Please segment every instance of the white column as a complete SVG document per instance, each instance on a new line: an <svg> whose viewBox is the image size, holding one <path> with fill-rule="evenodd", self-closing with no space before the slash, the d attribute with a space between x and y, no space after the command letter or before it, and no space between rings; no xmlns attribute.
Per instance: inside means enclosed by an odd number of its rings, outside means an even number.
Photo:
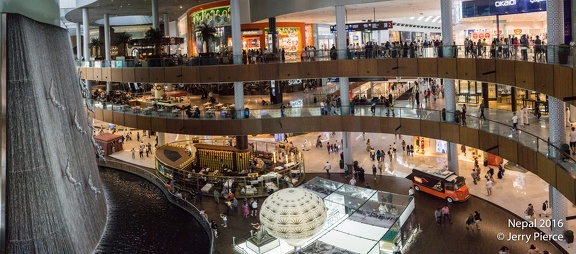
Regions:
<svg viewBox="0 0 576 254"><path fill-rule="evenodd" d="M109 81L107 81L106 84L106 90L108 93L112 91L112 83Z"/></svg>
<svg viewBox="0 0 576 254"><path fill-rule="evenodd" d="M164 35L166 36L170 36L169 25L169 23L168 14L164 13L166 14L163 14L163 19Z"/></svg>
<svg viewBox="0 0 576 254"><path fill-rule="evenodd" d="M453 52L452 48L453 42L453 21L452 16L453 0L441 0L441 11L442 31L443 53L443 57L452 57ZM455 119L454 114L456 107L455 81L452 79L444 79L444 94L446 109L446 120L453 123ZM447 151L448 169L458 174L458 152L456 143L448 142L447 147Z"/></svg>
<svg viewBox="0 0 576 254"><path fill-rule="evenodd" d="M85 61L90 61L91 54L90 53L90 49L88 45L90 40L89 29L89 13L87 8L83 8L82 10L83 26L83 48L84 52L83 55L85 59Z"/></svg>
<svg viewBox="0 0 576 254"><path fill-rule="evenodd" d="M347 32L345 27L346 21L346 11L345 6L339 5L337 6L336 7L336 28L337 44L336 46L338 50L338 59L346 59L346 42Z"/></svg>
<svg viewBox="0 0 576 254"><path fill-rule="evenodd" d="M156 134L158 138L158 147L164 145L166 142L166 133L162 132L157 132Z"/></svg>
<svg viewBox="0 0 576 254"><path fill-rule="evenodd" d="M164 84L160 83L155 83L154 86L154 95L155 99L161 99L164 94Z"/></svg>
<svg viewBox="0 0 576 254"><path fill-rule="evenodd" d="M547 47L547 59L548 63L558 63L558 53L559 49L557 45L564 44L564 8L563 1L555 0L546 0L547 24L547 44L552 46Z"/></svg>
<svg viewBox="0 0 576 254"><path fill-rule="evenodd" d="M157 29L159 28L159 24L158 9L158 0L153 0L151 1L152 7L152 28Z"/></svg>
<svg viewBox="0 0 576 254"><path fill-rule="evenodd" d="M109 14L104 14L104 34L105 54L105 61L111 61L111 46L110 31Z"/></svg>
<svg viewBox="0 0 576 254"><path fill-rule="evenodd" d="M83 56L82 47L82 40L81 29L81 25L80 23L76 23L76 40L77 54L77 58L80 62L81 61Z"/></svg>
<svg viewBox="0 0 576 254"><path fill-rule="evenodd" d="M233 60L233 64L243 64L242 55L242 46L240 13L240 9L239 0L230 0L230 7L232 38ZM243 118L244 114L244 97L243 82L234 82L234 94L236 113L236 118L239 119Z"/></svg>
<svg viewBox="0 0 576 254"><path fill-rule="evenodd" d="M441 11L442 33L443 53L443 57L446 58L453 57L454 52L453 47L453 18L452 19L453 0L441 0Z"/></svg>

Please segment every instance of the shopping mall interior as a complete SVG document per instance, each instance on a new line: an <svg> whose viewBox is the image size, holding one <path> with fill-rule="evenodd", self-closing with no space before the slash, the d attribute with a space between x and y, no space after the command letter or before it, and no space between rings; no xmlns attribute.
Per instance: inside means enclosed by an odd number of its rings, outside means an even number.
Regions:
<svg viewBox="0 0 576 254"><path fill-rule="evenodd" d="M576 2L569 0L389 0L292 1L288 0L204 0L192 1L77 0L5 1L0 6L2 14L0 21L0 138L2 166L0 172L0 252L13 253L426 253L575 253L576 201L576 59L574 40Z"/></svg>

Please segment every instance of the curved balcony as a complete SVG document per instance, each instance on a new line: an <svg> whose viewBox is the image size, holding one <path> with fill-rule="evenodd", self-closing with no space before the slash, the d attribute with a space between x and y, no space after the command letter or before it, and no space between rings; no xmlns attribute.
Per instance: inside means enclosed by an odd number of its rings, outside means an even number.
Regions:
<svg viewBox="0 0 576 254"><path fill-rule="evenodd" d="M527 58L523 59L519 46L514 54L511 45L507 55L503 50L494 57L490 57L493 48L487 47L480 55L471 53L466 54L463 46L456 46L456 57L448 58L438 57L439 52L444 52L438 48L421 48L421 54L415 54L413 58L407 57L392 58L394 54L402 54L400 50L396 53L384 50L373 53L352 50L340 51L315 51L313 60L308 52L287 53L284 57L263 55L255 61L268 63L237 65L188 66L192 60L181 61L184 65L172 66L172 61L157 61L161 67L136 67L122 68L100 67L79 67L83 79L118 82L171 83L227 83L239 81L246 82L265 80L282 80L312 78L353 77L425 77L459 79L503 84L539 92L561 99L568 96L572 96L576 86L576 70L572 67L576 60L576 53L569 54L574 48L550 45L540 53L534 54L534 48L528 49ZM118 66L111 63L98 61L100 62L83 62L87 66ZM551 57L552 63L547 63L547 51ZM251 58L245 55L244 62ZM231 55L222 59L231 59ZM332 60L338 58L348 60Z"/></svg>
<svg viewBox="0 0 576 254"><path fill-rule="evenodd" d="M482 120L468 114L466 127L444 120L442 112L437 110L406 108L396 108L389 112L384 108L378 107L373 114L368 107L356 106L351 115L341 115L342 111L349 112L347 108L334 109L327 115L323 115L320 107L297 108L285 109L283 117L281 109L251 110L248 119L235 119L225 118L218 115L213 118L189 118L182 116L159 115L155 113L148 115L123 111L114 111L111 106L106 109L96 107L93 117L97 119L139 129L151 130L163 132L202 135L246 135L266 133L284 133L333 131L395 133L414 136L423 136L458 143L477 148L502 157L516 163L539 176L551 185L556 187L572 202L576 201L576 162L556 147L548 143L546 139L524 131L512 132L509 123L505 121Z"/></svg>

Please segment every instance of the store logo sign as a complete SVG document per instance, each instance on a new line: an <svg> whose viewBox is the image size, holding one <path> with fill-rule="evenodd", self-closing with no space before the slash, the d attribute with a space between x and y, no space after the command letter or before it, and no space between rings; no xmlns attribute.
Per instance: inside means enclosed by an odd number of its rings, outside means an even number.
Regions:
<svg viewBox="0 0 576 254"><path fill-rule="evenodd" d="M535 3L544 2L547 0L530 0L530 3Z"/></svg>
<svg viewBox="0 0 576 254"><path fill-rule="evenodd" d="M500 7L511 6L516 5L516 0L505 0L501 1L496 1L495 4L496 7ZM538 0L530 0L533 1L540 1Z"/></svg>

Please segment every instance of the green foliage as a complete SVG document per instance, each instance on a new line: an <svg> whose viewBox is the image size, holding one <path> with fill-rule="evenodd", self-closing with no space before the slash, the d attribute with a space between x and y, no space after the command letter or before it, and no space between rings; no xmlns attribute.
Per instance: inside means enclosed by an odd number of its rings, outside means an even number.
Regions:
<svg viewBox="0 0 576 254"><path fill-rule="evenodd" d="M155 54L160 57L160 50L163 36L163 32L159 29L155 29L151 27L150 28L150 29L146 31L144 39L149 43L154 45L155 50Z"/></svg>
<svg viewBox="0 0 576 254"><path fill-rule="evenodd" d="M124 56L128 56L128 52L127 48L132 38L132 34L125 32L121 32L116 35L116 38L115 45L123 45L124 51Z"/></svg>
<svg viewBox="0 0 576 254"><path fill-rule="evenodd" d="M198 35L200 40L204 43L206 43L206 48L207 52L205 53L210 53L210 49L209 44L216 36L217 30L212 26L211 26L204 22L196 28L195 32L196 31Z"/></svg>

